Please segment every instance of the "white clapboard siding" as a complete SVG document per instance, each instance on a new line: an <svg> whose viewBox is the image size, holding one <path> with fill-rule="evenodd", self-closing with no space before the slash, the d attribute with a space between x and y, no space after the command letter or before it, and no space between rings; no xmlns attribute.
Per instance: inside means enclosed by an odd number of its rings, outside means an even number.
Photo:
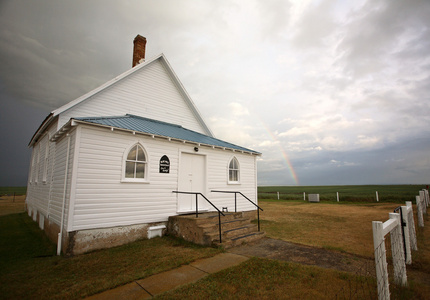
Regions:
<svg viewBox="0 0 430 300"><path fill-rule="evenodd" d="M76 189L73 216L73 226L68 230L75 230L106 227L163 221L167 220L168 216L176 214L176 195L171 192L177 188L177 172L174 168L178 161L177 157L178 151L167 140L148 137L141 135L133 135L129 132L111 131L107 129L90 126L81 126L79 153L79 160L77 164ZM140 143L144 148L147 156L148 182L142 183L122 182L123 160L129 149L136 143ZM171 163L171 170L169 174L158 174L159 160L162 155L167 155Z"/></svg>
<svg viewBox="0 0 430 300"><path fill-rule="evenodd" d="M208 179L209 199L214 201L218 207L228 207L228 211L234 211L234 194L214 193L210 190L234 191L238 191L243 193L247 197L258 205L256 191L256 180L255 176L256 172L256 156L242 153L241 152L223 151L214 151L214 153L210 153L210 158L208 161ZM234 156L239 161L240 171L240 177L239 184L228 184L228 166L230 161ZM237 205L238 211L254 210L256 207L241 196L237 194Z"/></svg>
<svg viewBox="0 0 430 300"><path fill-rule="evenodd" d="M55 143L55 154L52 181L52 185L49 200L49 217L51 221L60 226L63 206L63 200L65 200L64 218L63 222L65 227L67 226L67 218L70 196L72 174L76 139L76 131L72 130L69 134L69 136L65 136ZM64 198L64 188L65 176L67 176L66 185L66 190L65 199ZM66 164L68 160L68 171L66 175ZM67 158L68 146L69 148L69 160Z"/></svg>
<svg viewBox="0 0 430 300"><path fill-rule="evenodd" d="M51 181L54 162L55 143L50 142L49 137L56 131L56 124L53 124L39 140L34 145L32 151L32 160L35 162L30 164L30 168L28 181L26 198L27 204L38 211L38 212L46 217L49 215L49 196L51 188Z"/></svg>
<svg viewBox="0 0 430 300"><path fill-rule="evenodd" d="M206 134L204 129L193 112L188 103L184 98L163 65L159 60L154 60L153 62L131 74L107 88L92 96L88 99L68 109L60 114L58 128L68 122L70 118L77 117L89 117L118 116L128 114L132 114L171 123L177 124L189 129Z"/></svg>
<svg viewBox="0 0 430 300"><path fill-rule="evenodd" d="M178 181L179 157L182 152L193 153L195 145L178 142L120 131L112 131L106 128L86 125L79 125L79 156L76 166L76 179L73 206L70 219L73 224L69 224L68 231L166 221L168 217L177 214L177 194L171 192L178 188ZM234 209L234 196L230 194L220 194L210 193L210 189L235 190L241 191L252 200L256 202L255 177L255 156L227 150L215 149L208 147L200 147L199 154L206 156L207 173L206 194L213 203L220 208L227 205L230 211ZM129 149L136 143L140 143L144 148L147 156L148 182L140 183L122 182L123 160ZM242 174L251 174L242 177L240 185L228 185L228 164L233 155L239 160ZM159 160L164 155L168 155L170 162L170 174L159 173ZM240 204L240 210L251 210L256 208L242 199Z"/></svg>

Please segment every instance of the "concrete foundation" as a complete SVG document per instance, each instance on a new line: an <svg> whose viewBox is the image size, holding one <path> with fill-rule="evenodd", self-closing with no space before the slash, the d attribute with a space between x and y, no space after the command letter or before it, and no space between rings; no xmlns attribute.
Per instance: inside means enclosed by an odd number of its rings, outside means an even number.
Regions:
<svg viewBox="0 0 430 300"><path fill-rule="evenodd" d="M141 239L148 238L148 231L149 227L166 225L166 223L158 222L159 223L143 224L96 229L76 231L69 233L69 239L70 245L68 251L69 253L74 255L100 249L109 248L126 244ZM165 235L165 228L161 234Z"/></svg>
<svg viewBox="0 0 430 300"><path fill-rule="evenodd" d="M69 232L63 231L61 252L65 254L70 255L76 255L85 253L91 251L123 245L141 239L149 238L157 236L165 235L167 222L155 222L157 223L142 224L105 228L75 231ZM43 230L50 240L56 244L58 243L58 235L60 232L60 226L36 210L29 206L27 206L27 210L28 214L34 221L38 223L39 227ZM148 236L148 231L151 227L157 229Z"/></svg>

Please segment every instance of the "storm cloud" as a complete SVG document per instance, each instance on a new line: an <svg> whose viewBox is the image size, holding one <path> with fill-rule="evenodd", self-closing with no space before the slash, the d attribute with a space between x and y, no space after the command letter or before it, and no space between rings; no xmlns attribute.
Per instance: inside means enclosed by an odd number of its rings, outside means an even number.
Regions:
<svg viewBox="0 0 430 300"><path fill-rule="evenodd" d="M428 183L430 166L429 150L430 134L430 2L417 0L407 1L374 0L338 1L172 1L23 1L15 0L0 2L0 137L3 142L0 154L0 185L26 185L30 152L27 145L32 135L49 112L93 89L131 68L133 38L139 33L147 38L147 58L164 53L216 137L248 147L263 153L258 162L259 185L283 185Z"/></svg>

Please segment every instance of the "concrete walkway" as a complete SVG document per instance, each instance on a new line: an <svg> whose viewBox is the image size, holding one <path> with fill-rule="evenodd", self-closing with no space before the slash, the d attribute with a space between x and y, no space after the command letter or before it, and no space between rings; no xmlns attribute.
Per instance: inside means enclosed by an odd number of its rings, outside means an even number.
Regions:
<svg viewBox="0 0 430 300"><path fill-rule="evenodd" d="M231 253L222 253L212 257L198 260L187 265L182 266L178 268L151 276L144 279L135 281L126 285L91 296L85 299L93 300L140 299L149 299L154 296L186 284L194 282L208 275L239 264L249 259L249 257Z"/></svg>

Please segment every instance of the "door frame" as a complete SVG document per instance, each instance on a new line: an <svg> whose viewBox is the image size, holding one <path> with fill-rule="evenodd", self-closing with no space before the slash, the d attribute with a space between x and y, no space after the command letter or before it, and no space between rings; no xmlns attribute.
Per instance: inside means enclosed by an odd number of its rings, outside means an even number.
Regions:
<svg viewBox="0 0 430 300"><path fill-rule="evenodd" d="M206 197L207 193L208 180L207 172L208 168L207 165L208 155L203 153L198 153L189 151L185 151L179 150L179 162L178 166L177 187L178 191L180 191L180 183L181 177L180 179L182 169L183 159L183 154L199 156L204 158L204 164L203 169L204 175L203 186L201 191ZM199 197L199 211L208 211L209 207L209 203L201 197ZM179 199L181 198L181 194L178 193L176 199L176 209L177 213L186 213L195 212L195 210L184 211L180 211L179 203ZM195 201L195 195L188 195L193 198L194 196L193 201ZM184 192L190 192L189 190Z"/></svg>

